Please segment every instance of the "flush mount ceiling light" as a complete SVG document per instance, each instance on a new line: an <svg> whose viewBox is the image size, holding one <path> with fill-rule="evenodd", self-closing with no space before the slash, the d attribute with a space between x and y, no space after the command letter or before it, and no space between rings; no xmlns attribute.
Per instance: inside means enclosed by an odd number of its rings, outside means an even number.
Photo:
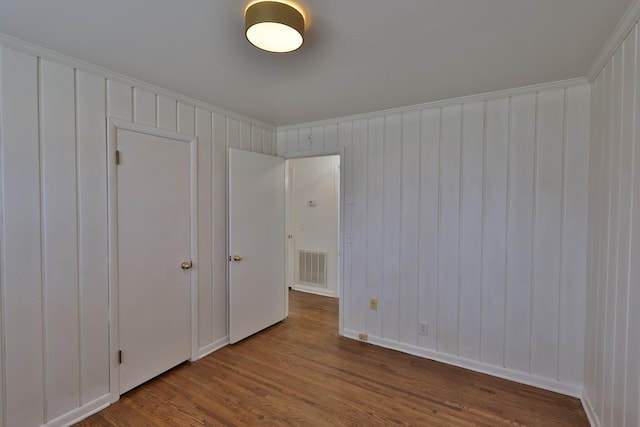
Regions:
<svg viewBox="0 0 640 427"><path fill-rule="evenodd" d="M249 5L245 12L245 31L247 39L255 46L263 50L271 52L289 52L298 49L303 43L305 21L301 11L291 5L275 1L261 1Z"/></svg>

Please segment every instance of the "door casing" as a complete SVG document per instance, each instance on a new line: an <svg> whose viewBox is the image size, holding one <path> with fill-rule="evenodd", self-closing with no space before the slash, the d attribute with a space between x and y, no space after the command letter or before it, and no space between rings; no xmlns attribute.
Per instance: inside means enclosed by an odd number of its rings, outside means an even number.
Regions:
<svg viewBox="0 0 640 427"><path fill-rule="evenodd" d="M352 194L345 194L345 175L350 172L349 167L345 161L345 149L342 147L338 149L319 150L304 152L286 153L282 156L286 159L292 159L318 157L337 155L340 157L340 170L339 177L340 181L339 198L339 237L338 248L339 252L338 257L338 284L339 306L339 328L338 332L340 336L344 336L344 298L346 281L344 275L344 267L343 256L345 252L344 241L345 206L347 201L353 198ZM285 233L288 235L294 233L292 221L290 213L291 200L288 176L288 164L286 164L287 178L285 182ZM293 252L291 248L292 240L287 238L285 241L286 250L285 265L285 278L289 278L289 272L292 267L290 264L294 261L289 255Z"/></svg>
<svg viewBox="0 0 640 427"><path fill-rule="evenodd" d="M198 356L198 315L197 292L198 287L197 276L198 261L197 250L198 245L197 236L197 137L129 122L109 117L107 129L108 212L109 272L109 307L110 325L109 329L110 373L110 398L112 403L120 399L120 370L118 358L119 342L118 294L117 211L117 177L116 162L117 130L119 129L186 142L190 143L190 255L194 265L190 277L191 327L191 361L196 360Z"/></svg>
<svg viewBox="0 0 640 427"><path fill-rule="evenodd" d="M297 266L296 249L299 249L297 242L297 227L299 223L295 215L293 206L295 201L294 197L296 184L295 170L291 168L291 164L287 160L286 165L285 190L285 228L287 236L286 243L286 282L289 287L294 290L308 291L320 295L332 297L339 297L340 283L339 277L340 257L339 238L340 240L340 184L341 166L337 166L338 170L338 188L334 196L338 212L335 213L338 217L338 233L335 247L331 250L337 250L338 265L336 271L336 293L324 293L321 288L317 289L309 288L305 289L304 285L297 284L298 271ZM326 156L309 156L287 159L290 160L320 158L336 156L340 157L338 154Z"/></svg>

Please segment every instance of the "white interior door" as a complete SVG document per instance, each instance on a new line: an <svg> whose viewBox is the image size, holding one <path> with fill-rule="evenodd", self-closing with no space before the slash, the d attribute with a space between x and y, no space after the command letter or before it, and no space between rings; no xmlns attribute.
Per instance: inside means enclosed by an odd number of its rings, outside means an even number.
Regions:
<svg viewBox="0 0 640 427"><path fill-rule="evenodd" d="M267 155L238 150L229 149L229 242L230 342L235 343L257 332L286 318L285 253L284 182L285 176L284 159Z"/></svg>
<svg viewBox="0 0 640 427"><path fill-rule="evenodd" d="M117 209L119 342L122 353L120 368L120 394L125 392L190 358L191 353L190 248L190 196L190 146L188 142L126 130L117 129L117 141L120 163L117 167Z"/></svg>

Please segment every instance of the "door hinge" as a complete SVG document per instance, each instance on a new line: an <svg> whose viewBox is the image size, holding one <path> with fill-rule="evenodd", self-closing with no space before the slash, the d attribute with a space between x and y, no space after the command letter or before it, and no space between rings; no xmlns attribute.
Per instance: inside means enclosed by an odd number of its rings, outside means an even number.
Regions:
<svg viewBox="0 0 640 427"><path fill-rule="evenodd" d="M122 350L119 350L118 353L118 363L121 364L122 364Z"/></svg>
<svg viewBox="0 0 640 427"><path fill-rule="evenodd" d="M121 151L117 150L116 149L115 156L116 165L119 165L120 163L120 152Z"/></svg>

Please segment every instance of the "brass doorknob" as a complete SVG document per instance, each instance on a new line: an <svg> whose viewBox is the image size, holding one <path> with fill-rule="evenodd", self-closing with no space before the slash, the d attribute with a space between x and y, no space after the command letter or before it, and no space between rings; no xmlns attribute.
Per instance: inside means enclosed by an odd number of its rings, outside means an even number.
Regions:
<svg viewBox="0 0 640 427"><path fill-rule="evenodd" d="M188 270L192 268L192 263L190 261L186 261L181 264L181 268L184 270Z"/></svg>
<svg viewBox="0 0 640 427"><path fill-rule="evenodd" d="M240 255L234 255L233 258L234 261L240 261L242 260L242 256Z"/></svg>

